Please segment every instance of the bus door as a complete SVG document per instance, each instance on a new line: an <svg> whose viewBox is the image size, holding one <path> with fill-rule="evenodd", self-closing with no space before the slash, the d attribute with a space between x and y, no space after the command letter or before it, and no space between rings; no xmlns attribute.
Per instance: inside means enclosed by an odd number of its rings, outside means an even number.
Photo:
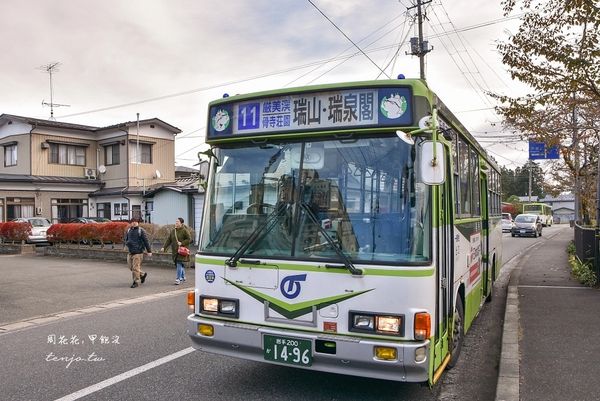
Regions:
<svg viewBox="0 0 600 401"><path fill-rule="evenodd" d="M481 298L485 298L491 289L492 280L491 275L491 264L489 248L490 227L489 220L489 201L488 182L486 174L482 172L480 176L480 194L481 204L482 230L481 240L482 242L482 280L483 278L482 289L483 293Z"/></svg>
<svg viewBox="0 0 600 401"><path fill-rule="evenodd" d="M440 230L438 234L438 301L437 326L439 329L436 335L436 344L442 348L449 349L448 336L448 325L452 318L453 310L452 290L453 280L453 264L454 260L453 253L453 200L451 186L453 176L448 165L447 178L443 184L438 186L439 191L440 217L441 221L439 226ZM436 355L436 367L441 361L444 355ZM445 340L445 347L442 345Z"/></svg>

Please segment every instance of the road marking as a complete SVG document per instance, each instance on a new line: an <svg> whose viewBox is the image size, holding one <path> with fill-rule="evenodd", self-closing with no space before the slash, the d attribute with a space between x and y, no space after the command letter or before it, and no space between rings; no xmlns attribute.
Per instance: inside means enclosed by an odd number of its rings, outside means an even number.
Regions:
<svg viewBox="0 0 600 401"><path fill-rule="evenodd" d="M149 370L184 356L194 351L194 348L190 347L187 348L133 369L80 390L65 396L54 401L73 401L81 398L101 390L105 388Z"/></svg>
<svg viewBox="0 0 600 401"><path fill-rule="evenodd" d="M0 335L21 329L34 327L64 318L91 314L129 305L171 297L186 293L194 287L186 288L159 293L152 294L134 298L111 301L101 304L86 307L81 309L52 313L47 315L34 317L15 322L7 323L0 326Z"/></svg>
<svg viewBox="0 0 600 401"><path fill-rule="evenodd" d="M560 289L588 289L586 290L593 289L589 287L577 286L560 286L540 285L520 285L517 287L522 288L539 288Z"/></svg>

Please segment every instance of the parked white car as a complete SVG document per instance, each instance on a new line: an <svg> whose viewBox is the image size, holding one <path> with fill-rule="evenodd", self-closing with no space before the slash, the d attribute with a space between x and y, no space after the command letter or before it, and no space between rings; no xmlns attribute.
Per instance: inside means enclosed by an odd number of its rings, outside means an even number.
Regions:
<svg viewBox="0 0 600 401"><path fill-rule="evenodd" d="M513 225L514 227L514 222L510 213L502 213L502 231L505 232L511 232Z"/></svg>
<svg viewBox="0 0 600 401"><path fill-rule="evenodd" d="M27 222L31 224L32 228L32 234L28 236L27 243L34 243L47 242L47 232L48 228L52 225L50 221L46 218L40 217L30 217L26 218L17 218L12 221L19 222Z"/></svg>

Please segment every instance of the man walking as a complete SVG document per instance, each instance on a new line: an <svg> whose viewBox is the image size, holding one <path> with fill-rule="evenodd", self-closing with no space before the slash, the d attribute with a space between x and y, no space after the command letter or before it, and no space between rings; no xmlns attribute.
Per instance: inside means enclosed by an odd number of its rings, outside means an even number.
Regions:
<svg viewBox="0 0 600 401"><path fill-rule="evenodd" d="M133 283L130 288L135 288L139 286L140 283L144 283L148 274L141 271L141 265L143 258L144 251L147 250L148 256L152 256L152 252L146 233L139 225L139 218L132 218L130 221L131 225L126 232L124 242L128 250L127 260L129 268L132 271Z"/></svg>

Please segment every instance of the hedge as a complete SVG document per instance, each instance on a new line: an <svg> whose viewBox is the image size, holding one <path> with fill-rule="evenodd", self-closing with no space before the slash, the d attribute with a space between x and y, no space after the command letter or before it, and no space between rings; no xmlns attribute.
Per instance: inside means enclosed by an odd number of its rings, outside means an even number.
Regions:
<svg viewBox="0 0 600 401"><path fill-rule="evenodd" d="M5 242L22 242L27 240L28 236L32 234L32 227L30 223L26 222L5 222L0 224L0 241Z"/></svg>
<svg viewBox="0 0 600 401"><path fill-rule="evenodd" d="M61 244L66 243L86 243L91 245L95 243L103 245L108 244L122 244L125 233L129 225L127 222L111 222L109 223L99 223L95 224L91 223L87 224L79 223L54 224L47 230L48 242ZM161 226L143 223L139 225L146 231L150 243L153 244L157 242L162 246L167 237L174 227L174 225L167 225ZM193 239L194 234L192 230L188 228Z"/></svg>
<svg viewBox="0 0 600 401"><path fill-rule="evenodd" d="M107 244L107 243L118 244L122 243L125 231L128 226L127 222L112 222L110 223L88 223L90 224L78 223L54 224L47 230L48 241L52 243L76 243L85 242L90 244L94 243Z"/></svg>

